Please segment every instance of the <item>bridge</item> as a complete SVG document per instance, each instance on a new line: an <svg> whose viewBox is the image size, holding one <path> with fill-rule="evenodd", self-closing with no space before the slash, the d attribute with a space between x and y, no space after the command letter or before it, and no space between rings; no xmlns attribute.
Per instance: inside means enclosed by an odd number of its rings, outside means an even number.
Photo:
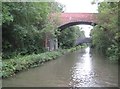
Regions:
<svg viewBox="0 0 120 89"><path fill-rule="evenodd" d="M75 45L79 45L85 43L91 43L92 39L87 37L85 38L79 38L75 41Z"/></svg>
<svg viewBox="0 0 120 89"><path fill-rule="evenodd" d="M97 17L98 13L61 13L59 14L55 15L57 14L53 14L54 17L56 17L56 15L59 21L58 28L62 30L70 26L82 24L87 25L94 25L92 26L96 25L97 21Z"/></svg>
<svg viewBox="0 0 120 89"><path fill-rule="evenodd" d="M50 23L51 21L56 24L57 24L57 25L60 30L61 31L70 26L82 24L87 25L92 25L92 26L96 25L98 21L97 22L97 17L98 13L53 13L50 17ZM74 43L77 45L84 43L90 43L91 40L89 38L85 38L85 39L82 38L78 40ZM56 45L55 48L53 46L49 46L46 44L47 42L48 44L47 39L46 37L46 42L45 44L47 48L48 46L51 50L51 47L53 49L57 49L58 48L57 45L58 47L58 42L54 42L54 43L52 42L54 41L50 42L50 44L55 44Z"/></svg>

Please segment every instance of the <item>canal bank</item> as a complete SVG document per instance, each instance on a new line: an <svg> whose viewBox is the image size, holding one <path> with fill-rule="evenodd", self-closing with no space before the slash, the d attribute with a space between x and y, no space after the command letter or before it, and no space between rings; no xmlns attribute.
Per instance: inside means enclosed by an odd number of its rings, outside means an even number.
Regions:
<svg viewBox="0 0 120 89"><path fill-rule="evenodd" d="M48 62L39 67L32 69L31 69L28 71L22 72L17 75L10 78L6 79L3 80L3 87L117 87L118 85L118 65L109 61L110 60L105 60L104 57L91 51L90 50L89 46L88 48L82 49L78 51L71 53L69 53L61 57L56 60Z"/></svg>
<svg viewBox="0 0 120 89"><path fill-rule="evenodd" d="M49 51L44 53L38 54L27 55L22 57L18 57L11 59L7 59L2 61L2 78L6 78L17 74L19 72L24 70L28 70L28 69L36 67L49 61L54 60L63 55L67 53L76 51L77 50L86 47L84 46L78 46L74 47L70 49L61 49L54 51Z"/></svg>

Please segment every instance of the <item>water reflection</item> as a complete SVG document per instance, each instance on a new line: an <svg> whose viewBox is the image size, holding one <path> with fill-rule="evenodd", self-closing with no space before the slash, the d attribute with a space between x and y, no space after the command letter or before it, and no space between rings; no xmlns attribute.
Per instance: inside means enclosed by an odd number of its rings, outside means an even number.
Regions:
<svg viewBox="0 0 120 89"><path fill-rule="evenodd" d="M72 76L71 80L72 80L69 84L70 86L75 87L86 87L91 85L88 83L91 83L94 75L94 72L92 70L92 59L90 53L90 48L89 47L85 49L85 52L83 56L82 57L78 57L79 59L79 61L71 68L73 69Z"/></svg>
<svg viewBox="0 0 120 89"><path fill-rule="evenodd" d="M83 60L83 66L82 66L84 70L84 73L82 74L89 74L90 70L91 72L92 66L91 57L89 53L90 52L90 48L89 47L85 49L85 53L81 59ZM79 66L80 66L80 65L79 64Z"/></svg>
<svg viewBox="0 0 120 89"><path fill-rule="evenodd" d="M3 87L69 87L67 86L72 87L117 87L118 85L118 65L111 63L105 60L106 59L98 54L94 53L94 51L92 50L88 47L89 48L81 49L79 51L67 54L61 57L56 60L51 61L42 65L42 66L35 68L31 69L28 71L23 72L19 73L15 76L14 77L3 80ZM91 50L91 52L89 51Z"/></svg>

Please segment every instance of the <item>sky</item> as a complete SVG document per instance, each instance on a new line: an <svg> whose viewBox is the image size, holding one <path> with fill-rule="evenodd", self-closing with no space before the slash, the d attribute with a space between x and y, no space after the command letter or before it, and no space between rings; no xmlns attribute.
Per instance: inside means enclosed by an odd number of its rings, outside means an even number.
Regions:
<svg viewBox="0 0 120 89"><path fill-rule="evenodd" d="M98 8L97 4L92 4L90 3L94 0L55 0L58 2L64 5L65 6L64 11L66 13L98 13L97 8L98 10L97 6ZM85 36L88 37L89 37L90 30L92 29L92 26L88 25L78 25L76 26L82 27L85 32Z"/></svg>
<svg viewBox="0 0 120 89"><path fill-rule="evenodd" d="M77 1L73 0L56 0L56 1L61 3L61 4L65 5L65 10L64 8L65 12L73 12L71 13L83 12L88 13L86 12L91 13L97 13L97 4L92 4L90 3L94 0L75 0Z"/></svg>
<svg viewBox="0 0 120 89"><path fill-rule="evenodd" d="M90 37L90 32L92 28L93 30L93 26L89 25L76 25L79 26L81 29L82 27L82 29L85 33L86 38L87 37Z"/></svg>

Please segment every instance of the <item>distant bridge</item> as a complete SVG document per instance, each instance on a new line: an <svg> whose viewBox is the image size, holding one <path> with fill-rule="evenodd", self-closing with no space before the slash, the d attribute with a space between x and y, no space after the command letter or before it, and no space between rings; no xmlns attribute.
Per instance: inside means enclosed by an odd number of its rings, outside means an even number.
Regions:
<svg viewBox="0 0 120 89"><path fill-rule="evenodd" d="M88 37L84 38L79 38L75 41L75 45L79 45L85 43L91 43L92 39L90 38L86 38Z"/></svg>

